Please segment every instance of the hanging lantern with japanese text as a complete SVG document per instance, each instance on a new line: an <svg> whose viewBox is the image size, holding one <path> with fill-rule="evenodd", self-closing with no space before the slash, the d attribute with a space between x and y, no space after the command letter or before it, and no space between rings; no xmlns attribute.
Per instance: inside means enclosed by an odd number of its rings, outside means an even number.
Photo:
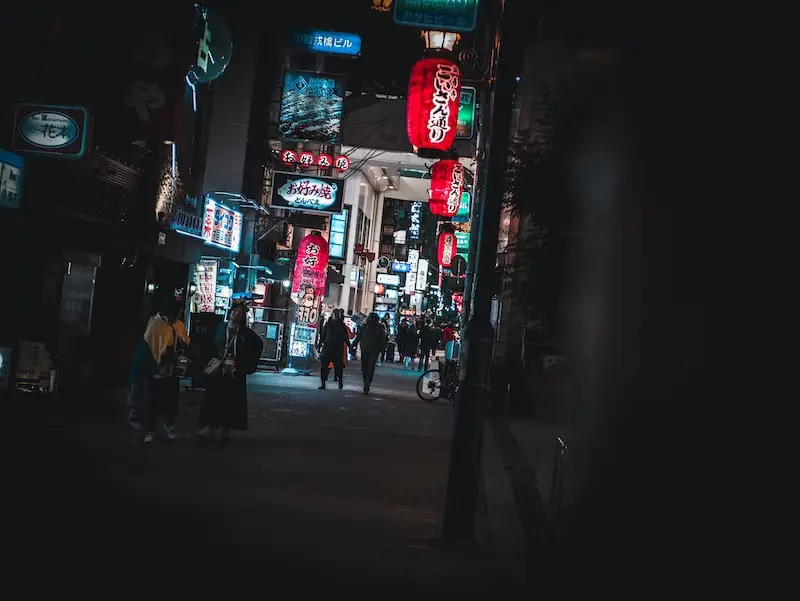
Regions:
<svg viewBox="0 0 800 601"><path fill-rule="evenodd" d="M458 160L444 159L435 163L431 170L431 187L429 191L430 209L433 214L443 217L450 218L458 214L464 183L464 168Z"/></svg>
<svg viewBox="0 0 800 601"><path fill-rule="evenodd" d="M328 243L320 234L310 234L303 238L298 248L293 278L291 298L297 305L295 324L301 327L316 328L321 305L325 292L325 288L329 253L328 248Z"/></svg>
<svg viewBox="0 0 800 601"><path fill-rule="evenodd" d="M440 266L446 268L450 267L457 252L457 240L455 234L451 232L442 232L439 236L437 258Z"/></svg>
<svg viewBox="0 0 800 601"><path fill-rule="evenodd" d="M454 143L456 132L461 81L459 66L452 60L437 57L422 59L413 66L410 75L407 103L407 131L410 143L419 149L449 150Z"/></svg>

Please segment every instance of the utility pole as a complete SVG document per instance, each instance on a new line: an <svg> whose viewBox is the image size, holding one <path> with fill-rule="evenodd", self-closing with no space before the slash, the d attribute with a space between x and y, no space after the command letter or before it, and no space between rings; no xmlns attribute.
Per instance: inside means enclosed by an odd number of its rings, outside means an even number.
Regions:
<svg viewBox="0 0 800 601"><path fill-rule="evenodd" d="M518 66L521 61L521 53L515 44L515 31L520 25L514 21L520 18L512 12L519 5L519 0L499 0L498 22L494 48L495 70L489 113L490 117L486 175L481 191L480 223L472 297L473 310L465 330L460 369L461 386L458 398L455 424L451 447L442 538L451 541L468 541L473 540L481 467L484 419L493 347L493 330L490 318L499 224L503 198L505 166L510 138L511 117Z"/></svg>

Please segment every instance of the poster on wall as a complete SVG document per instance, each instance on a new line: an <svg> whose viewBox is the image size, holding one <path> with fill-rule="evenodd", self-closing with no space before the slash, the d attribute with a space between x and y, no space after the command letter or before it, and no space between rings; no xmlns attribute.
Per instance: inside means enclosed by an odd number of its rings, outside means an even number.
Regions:
<svg viewBox="0 0 800 601"><path fill-rule="evenodd" d="M341 140L341 124L345 91L345 79L341 76L302 71L290 70L285 72L279 122L280 139L292 141L314 141L330 144L338 144Z"/></svg>
<svg viewBox="0 0 800 601"><path fill-rule="evenodd" d="M238 253L240 249L243 220L242 213L225 206L207 196L205 206L202 236L206 244Z"/></svg>
<svg viewBox="0 0 800 601"><path fill-rule="evenodd" d="M24 161L23 157L7 151L0 149L0 207L14 209L18 209L20 205L22 176Z"/></svg>
<svg viewBox="0 0 800 601"><path fill-rule="evenodd" d="M334 214L341 214L343 206L343 194L344 180L321 176L304 175L299 173L274 172L273 189L270 206L287 210L311 213Z"/></svg>

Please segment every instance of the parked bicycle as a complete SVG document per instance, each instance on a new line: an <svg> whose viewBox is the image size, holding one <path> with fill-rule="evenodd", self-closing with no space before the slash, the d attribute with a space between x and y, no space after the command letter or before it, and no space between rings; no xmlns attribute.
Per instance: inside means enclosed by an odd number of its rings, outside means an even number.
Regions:
<svg viewBox="0 0 800 601"><path fill-rule="evenodd" d="M450 360L446 360L443 364L439 365L444 369L432 369L425 372L418 379L416 388L418 396L424 401L432 402L444 397L453 404L459 389L458 368L457 362Z"/></svg>

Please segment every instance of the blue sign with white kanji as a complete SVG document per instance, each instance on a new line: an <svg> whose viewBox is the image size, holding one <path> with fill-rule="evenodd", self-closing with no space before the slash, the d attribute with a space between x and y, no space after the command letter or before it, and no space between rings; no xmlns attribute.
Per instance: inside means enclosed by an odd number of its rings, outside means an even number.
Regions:
<svg viewBox="0 0 800 601"><path fill-rule="evenodd" d="M356 56L360 54L361 50L361 39L358 34L313 30L297 32L294 36L294 41L296 45L310 52L333 54L348 56Z"/></svg>
<svg viewBox="0 0 800 601"><path fill-rule="evenodd" d="M394 20L397 24L430 30L435 29L456 32L470 32L475 29L477 20L478 0L395 0Z"/></svg>

